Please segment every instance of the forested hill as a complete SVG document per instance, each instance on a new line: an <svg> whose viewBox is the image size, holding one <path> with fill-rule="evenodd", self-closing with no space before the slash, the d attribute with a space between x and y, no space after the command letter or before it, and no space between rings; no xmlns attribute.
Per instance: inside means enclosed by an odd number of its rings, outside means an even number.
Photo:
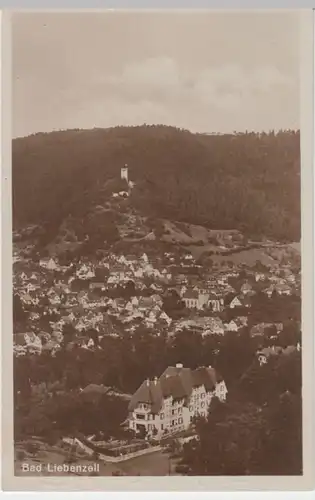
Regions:
<svg viewBox="0 0 315 500"><path fill-rule="evenodd" d="M292 131L266 134L207 135L197 134L167 126L145 126L136 127L118 127L109 129L75 130L36 134L25 138L18 138L13 141L13 215L15 227L48 221L58 224L70 213L76 215L77 208L91 202L91 197L96 196L106 181L120 176L120 167L128 162L131 179L137 183L132 193L132 204L146 215L183 221L219 229L238 229L251 235L264 236L280 240L297 241L300 237L300 134Z"/></svg>

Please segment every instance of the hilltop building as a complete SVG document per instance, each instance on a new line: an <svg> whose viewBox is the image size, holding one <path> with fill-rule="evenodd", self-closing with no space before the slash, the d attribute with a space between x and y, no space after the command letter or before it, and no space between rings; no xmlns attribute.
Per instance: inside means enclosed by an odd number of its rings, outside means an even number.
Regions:
<svg viewBox="0 0 315 500"><path fill-rule="evenodd" d="M211 400L215 395L222 401L226 400L227 389L224 381L212 367L201 367L194 370L184 368L182 364L177 364L176 367L168 367L159 378L144 381L132 397L128 407L129 413L128 420L129 428L137 432L142 432L146 435L159 437L186 429L191 425L193 418L198 416L206 417Z"/></svg>
<svg viewBox="0 0 315 500"><path fill-rule="evenodd" d="M126 180L126 181L129 185L128 174L128 166L126 163L123 168L122 166L121 169L121 178L122 180Z"/></svg>

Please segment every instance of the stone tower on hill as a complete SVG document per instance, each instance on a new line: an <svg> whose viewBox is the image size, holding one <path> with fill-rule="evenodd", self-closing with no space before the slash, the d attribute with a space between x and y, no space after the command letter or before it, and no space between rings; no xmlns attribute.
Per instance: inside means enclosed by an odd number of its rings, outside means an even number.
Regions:
<svg viewBox="0 0 315 500"><path fill-rule="evenodd" d="M124 178L128 184L128 166L126 163L123 168L122 166L121 169L121 177L122 181Z"/></svg>

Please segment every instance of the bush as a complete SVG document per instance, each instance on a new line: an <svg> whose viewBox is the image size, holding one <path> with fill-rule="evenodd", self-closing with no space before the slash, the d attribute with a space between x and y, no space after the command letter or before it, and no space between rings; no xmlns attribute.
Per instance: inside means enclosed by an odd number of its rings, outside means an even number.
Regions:
<svg viewBox="0 0 315 500"><path fill-rule="evenodd" d="M39 448L40 448L38 444L34 442L27 442L25 448L28 453L32 454L36 454L39 450Z"/></svg>
<svg viewBox="0 0 315 500"><path fill-rule="evenodd" d="M22 461L25 459L26 455L25 451L21 450L18 450L16 454L17 460Z"/></svg>

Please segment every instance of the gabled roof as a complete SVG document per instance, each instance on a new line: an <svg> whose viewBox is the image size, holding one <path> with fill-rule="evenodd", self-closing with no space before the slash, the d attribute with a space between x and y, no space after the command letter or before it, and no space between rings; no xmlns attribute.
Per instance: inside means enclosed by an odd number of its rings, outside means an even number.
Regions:
<svg viewBox="0 0 315 500"><path fill-rule="evenodd" d="M187 290L183 296L183 299L198 299L199 295L197 291L195 290Z"/></svg>
<svg viewBox="0 0 315 500"><path fill-rule="evenodd" d="M124 258L127 260L133 262L133 261L137 261L138 259L139 258L135 255L129 254Z"/></svg>
<svg viewBox="0 0 315 500"><path fill-rule="evenodd" d="M212 391L215 387L216 383L223 380L212 367L201 367L194 370L182 367L168 367L159 378L153 381L145 380L132 397L129 406L129 411L133 411L141 402L150 405L152 413L158 413L162 407L164 399L170 397L174 399L185 399L189 398L192 392L193 388L204 385L206 391Z"/></svg>
<svg viewBox="0 0 315 500"><path fill-rule="evenodd" d="M105 394L109 391L108 387L103 386L105 385L100 385L91 383L82 390L83 393L94 393Z"/></svg>
<svg viewBox="0 0 315 500"><path fill-rule="evenodd" d="M141 297L139 300L139 307L150 307L154 305L154 300L150 297Z"/></svg>
<svg viewBox="0 0 315 500"><path fill-rule="evenodd" d="M267 357L271 356L272 355L279 355L283 351L281 347L277 346L271 346L273 347L268 347L264 348L257 352L258 355L263 355Z"/></svg>

